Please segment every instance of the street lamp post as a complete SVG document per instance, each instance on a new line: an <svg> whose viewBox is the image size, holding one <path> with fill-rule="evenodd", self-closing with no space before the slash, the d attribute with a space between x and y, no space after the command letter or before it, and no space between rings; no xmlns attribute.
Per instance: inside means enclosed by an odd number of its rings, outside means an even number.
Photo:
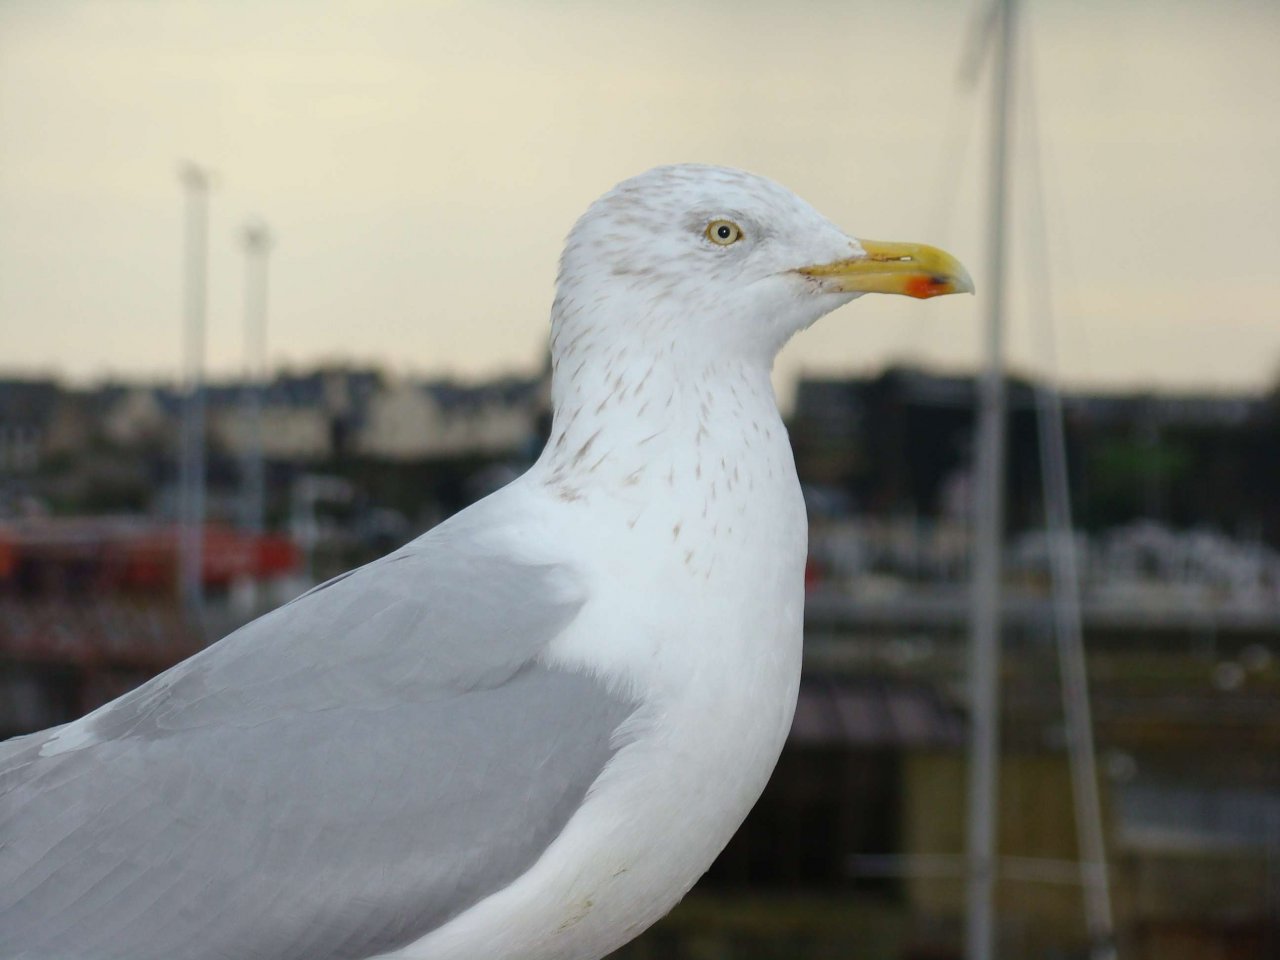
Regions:
<svg viewBox="0 0 1280 960"><path fill-rule="evenodd" d="M203 542L205 507L205 403L203 379L207 298L208 223L208 197L210 178L207 171L191 162L181 166L180 177L185 193L183 281L184 301L183 366L183 397L179 492L179 593L189 616L199 625L203 617Z"/></svg>
<svg viewBox="0 0 1280 960"><path fill-rule="evenodd" d="M272 237L266 225L256 221L248 224L242 234L245 256L245 294L244 313L245 361L242 412L247 432L242 459L241 482L241 526L247 533L258 535L265 528L265 470L263 448L263 406L267 375L266 362L268 277L267 269Z"/></svg>

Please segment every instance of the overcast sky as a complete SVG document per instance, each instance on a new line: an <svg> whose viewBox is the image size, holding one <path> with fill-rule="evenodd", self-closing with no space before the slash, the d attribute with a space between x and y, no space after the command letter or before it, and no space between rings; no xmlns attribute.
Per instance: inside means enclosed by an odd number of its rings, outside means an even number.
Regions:
<svg viewBox="0 0 1280 960"><path fill-rule="evenodd" d="M237 234L247 215L262 215L280 238L272 262L270 354L274 364L339 358L380 363L395 371L477 376L539 364L559 244L579 212L613 183L655 164L693 159L744 167L783 181L855 235L939 243L964 260L983 290L981 220L987 90L967 91L956 76L972 4L939 0L812 2L487 3L125 0L0 2L0 370L56 372L82 379L111 374L171 375L179 359L181 194L175 170L184 157L214 168L209 355L215 373L234 372L240 359L242 280ZM1038 2L1026 4L1047 181L1050 265L1063 373L1076 385L1225 389L1262 387L1280 375L1280 5L1263 2ZM866 371L902 359L960 370L976 362L982 296L921 303L871 296L843 309L789 346L778 366L784 382L798 371ZM1017 217L1012 362L1027 370L1041 362L1025 305L1043 280L1025 214Z"/></svg>

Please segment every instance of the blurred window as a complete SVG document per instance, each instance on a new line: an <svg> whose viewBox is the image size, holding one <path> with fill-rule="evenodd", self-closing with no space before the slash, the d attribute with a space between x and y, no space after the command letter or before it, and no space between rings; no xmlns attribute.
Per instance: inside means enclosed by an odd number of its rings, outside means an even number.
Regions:
<svg viewBox="0 0 1280 960"><path fill-rule="evenodd" d="M1127 846L1154 849L1216 849L1248 847L1280 847L1280 792L1196 785L1146 784L1127 784L1121 789L1118 803L1120 838Z"/></svg>

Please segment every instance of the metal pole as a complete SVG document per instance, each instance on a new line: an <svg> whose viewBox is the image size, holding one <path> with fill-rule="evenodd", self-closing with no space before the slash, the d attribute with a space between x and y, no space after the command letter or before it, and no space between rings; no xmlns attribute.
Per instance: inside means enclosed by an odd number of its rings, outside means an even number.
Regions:
<svg viewBox="0 0 1280 960"><path fill-rule="evenodd" d="M267 261L272 238L265 224L255 222L246 226L242 235L246 255L245 266L245 363L242 411L248 434L243 452L241 478L242 485L241 524L245 531L254 535L261 534L265 525L265 484L262 423L263 395L266 386L267 286Z"/></svg>
<svg viewBox="0 0 1280 960"><path fill-rule="evenodd" d="M984 369L979 385L979 411L976 442L977 468L974 520L975 527L969 662L970 732L967 801L966 857L967 863L965 953L967 960L992 960L996 957L994 904L999 738L999 678L1001 607L1001 547L1002 543L1006 410L1003 347L1005 300L1007 190L1012 101L1011 72L1015 34L1015 0L998 0L998 30L994 52L992 136L988 223L988 291Z"/></svg>
<svg viewBox="0 0 1280 960"><path fill-rule="evenodd" d="M184 256L184 359L183 382L184 392L180 476L180 496L179 591L189 616L197 623L201 623L203 614L203 530L205 510L205 402L203 380L207 296L208 172L188 162L179 171L185 192Z"/></svg>

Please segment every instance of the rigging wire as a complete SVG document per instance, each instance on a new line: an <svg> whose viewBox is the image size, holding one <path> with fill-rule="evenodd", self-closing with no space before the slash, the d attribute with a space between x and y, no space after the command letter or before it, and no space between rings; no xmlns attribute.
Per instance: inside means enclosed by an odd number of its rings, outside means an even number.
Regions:
<svg viewBox="0 0 1280 960"><path fill-rule="evenodd" d="M946 128L938 150L935 171L931 179L926 227L930 242L952 247L962 183L966 180L978 117L977 96L982 65L988 49L993 7L979 0L970 13L949 106L946 112ZM931 309L922 302L908 312L908 320L900 329L892 362L904 358L909 360L917 356L920 345L936 341L937 336L925 336L925 331L939 321L937 310Z"/></svg>
<svg viewBox="0 0 1280 960"><path fill-rule="evenodd" d="M1086 921L1094 960L1114 960L1116 951L1107 862L1098 790L1097 771L1080 608L1080 576L1077 562L1057 355L1040 128L1036 94L1033 50L1028 30L1021 65L1024 110L1022 135L1027 151L1027 214L1030 224L1027 251L1030 278L1027 293L1031 333L1044 367L1035 390L1046 525L1052 584L1052 612L1057 643Z"/></svg>

